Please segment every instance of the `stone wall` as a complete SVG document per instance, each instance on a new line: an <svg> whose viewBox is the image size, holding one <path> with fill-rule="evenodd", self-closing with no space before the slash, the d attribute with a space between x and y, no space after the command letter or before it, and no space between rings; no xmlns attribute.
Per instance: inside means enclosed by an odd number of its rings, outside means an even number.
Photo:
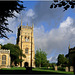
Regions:
<svg viewBox="0 0 75 75"><path fill-rule="evenodd" d="M10 67L10 50L5 50L1 49L0 52L0 68L6 68ZM5 55L6 57L6 64L3 65L2 62L2 56Z"/></svg>

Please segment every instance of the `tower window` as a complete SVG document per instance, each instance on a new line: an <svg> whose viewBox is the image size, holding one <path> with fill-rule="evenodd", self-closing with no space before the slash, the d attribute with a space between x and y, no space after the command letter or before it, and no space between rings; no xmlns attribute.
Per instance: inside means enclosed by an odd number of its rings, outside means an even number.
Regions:
<svg viewBox="0 0 75 75"><path fill-rule="evenodd" d="M29 37L28 38L29 40Z"/></svg>
<svg viewBox="0 0 75 75"><path fill-rule="evenodd" d="M27 37L25 35L25 40L27 43Z"/></svg>
<svg viewBox="0 0 75 75"><path fill-rule="evenodd" d="M25 51L26 54L28 54L28 48L26 48Z"/></svg>
<svg viewBox="0 0 75 75"><path fill-rule="evenodd" d="M25 37L25 42L29 42L29 37Z"/></svg>
<svg viewBox="0 0 75 75"><path fill-rule="evenodd" d="M26 40L26 35L25 38Z"/></svg>
<svg viewBox="0 0 75 75"><path fill-rule="evenodd" d="M6 55L2 55L2 65L5 65L6 63Z"/></svg>
<svg viewBox="0 0 75 75"><path fill-rule="evenodd" d="M29 42L29 38L28 36L28 40Z"/></svg>

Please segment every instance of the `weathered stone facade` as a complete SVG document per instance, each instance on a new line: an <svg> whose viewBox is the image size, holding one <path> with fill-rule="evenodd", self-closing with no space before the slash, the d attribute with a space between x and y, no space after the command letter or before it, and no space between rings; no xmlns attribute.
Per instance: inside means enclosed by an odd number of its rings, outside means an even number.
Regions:
<svg viewBox="0 0 75 75"><path fill-rule="evenodd" d="M0 68L9 68L10 66L10 50L0 49Z"/></svg>
<svg viewBox="0 0 75 75"><path fill-rule="evenodd" d="M25 54L26 55L26 58L24 58L22 57L22 59L25 60L21 64L19 64L20 66L24 67L24 66L26 66L27 63L29 67L31 67L31 57L32 57L32 67L35 67L35 60L34 57L35 57L35 51L34 51L34 37L33 37L33 26L31 27L27 25L27 26L23 26L21 21L21 26L18 28L18 34L17 34L17 43L19 46L23 50L23 54ZM32 56L31 56L31 51L32 51ZM22 65L21 65L22 64Z"/></svg>

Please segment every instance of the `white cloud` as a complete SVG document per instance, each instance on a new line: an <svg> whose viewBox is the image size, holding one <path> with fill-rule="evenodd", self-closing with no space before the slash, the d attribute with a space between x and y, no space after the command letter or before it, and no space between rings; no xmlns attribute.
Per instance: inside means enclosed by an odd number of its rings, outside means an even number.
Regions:
<svg viewBox="0 0 75 75"><path fill-rule="evenodd" d="M35 45L35 49L40 48L48 54L48 56L52 55L53 56L55 57L59 54L67 54L68 52L68 47L70 42L71 45L75 45L75 38L74 40L75 36L75 31L74 33L75 29L74 25L74 21L71 17L67 17L67 19L61 23L60 24L59 28L55 29L50 30L52 31L47 32L46 33L43 25L42 25L39 27L38 28L34 28L34 33ZM54 58L53 57L52 58L51 56L49 60L56 61L52 59Z"/></svg>
<svg viewBox="0 0 75 75"><path fill-rule="evenodd" d="M50 61L50 63L57 63L57 57L49 57L51 58L46 59Z"/></svg>
<svg viewBox="0 0 75 75"><path fill-rule="evenodd" d="M60 24L60 28L65 28L70 27L73 23L73 19L70 17L69 17L65 20L67 21L65 21Z"/></svg>
<svg viewBox="0 0 75 75"><path fill-rule="evenodd" d="M47 59L49 60L50 62L52 58L53 57L51 57Z"/></svg>
<svg viewBox="0 0 75 75"><path fill-rule="evenodd" d="M0 42L1 44L5 42L4 41L3 39L0 39Z"/></svg>
<svg viewBox="0 0 75 75"><path fill-rule="evenodd" d="M0 43L3 44L11 43L14 44L16 43L15 37L12 36L8 39L0 39Z"/></svg>
<svg viewBox="0 0 75 75"><path fill-rule="evenodd" d="M33 10L31 9L30 9L26 12L26 16L29 17L33 17L35 14Z"/></svg>

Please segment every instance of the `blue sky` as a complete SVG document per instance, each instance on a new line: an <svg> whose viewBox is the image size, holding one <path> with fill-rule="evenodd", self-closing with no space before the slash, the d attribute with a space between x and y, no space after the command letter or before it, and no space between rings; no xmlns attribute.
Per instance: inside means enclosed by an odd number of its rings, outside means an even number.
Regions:
<svg viewBox="0 0 75 75"><path fill-rule="evenodd" d="M25 11L23 11L22 10L21 15L16 13L15 11L14 14L18 17L17 19L15 18L11 19L13 18L8 18L9 26L9 28L13 30L13 33L7 33L7 35L8 35L10 39L8 40L4 38L2 39L0 39L0 41L2 44L11 43L16 44L17 31L17 27L20 25L21 21L21 16L22 14L22 19L23 25L26 25L28 23L29 26L33 25L31 24L34 23L34 34L35 50L36 53L37 48L40 48L47 53L47 59L51 62L56 62L57 58L58 55L60 54L64 54L64 55L68 53L68 49L69 43L71 47L74 47L75 45L75 9L73 9L69 8L69 9L63 12L63 8L50 9L50 7L49 9L51 3L52 3L51 1L47 2L49 1L24 1L23 4L26 7L28 8L25 8Z"/></svg>

